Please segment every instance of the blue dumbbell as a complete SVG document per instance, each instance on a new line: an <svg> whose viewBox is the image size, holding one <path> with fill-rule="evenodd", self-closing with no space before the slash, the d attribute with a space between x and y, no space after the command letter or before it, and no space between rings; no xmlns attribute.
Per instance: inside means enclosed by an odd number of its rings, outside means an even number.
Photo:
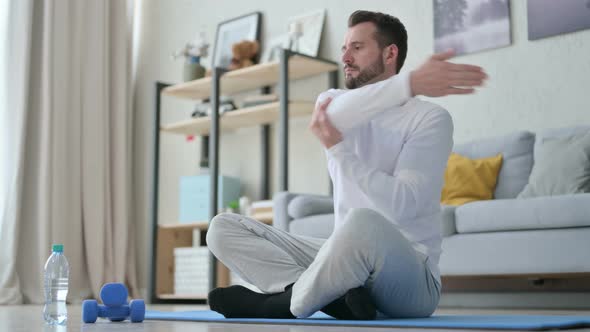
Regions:
<svg viewBox="0 0 590 332"><path fill-rule="evenodd" d="M127 304L128 291L124 285L120 283L107 283L101 288L100 297L104 305L99 305L96 300L84 300L82 306L82 319L84 323L95 323L98 317L107 318L111 321L123 321L128 318L133 322L143 322L145 315L145 304L143 300L132 300Z"/></svg>

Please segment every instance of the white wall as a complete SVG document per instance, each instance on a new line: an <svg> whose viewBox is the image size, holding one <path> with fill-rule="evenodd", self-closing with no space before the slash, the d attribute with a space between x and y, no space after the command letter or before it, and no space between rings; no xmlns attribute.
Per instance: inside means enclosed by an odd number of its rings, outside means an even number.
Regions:
<svg viewBox="0 0 590 332"><path fill-rule="evenodd" d="M491 76L485 88L471 96L439 98L435 101L448 109L454 117L456 142L507 133L519 129L535 130L590 122L590 60L590 30L534 41L527 41L526 1L512 1L511 9L513 42L511 46L459 57L456 61L482 65ZM147 287L148 238L151 228L150 220L153 153L152 135L155 81L180 82L183 61L172 61L168 55L194 37L201 27L205 27L209 38L213 40L217 24L221 21L257 10L263 12L262 25L263 41L286 32L285 22L289 17L322 8L328 9L319 56L338 61L348 15L359 7L360 2L352 0L315 1L311 0L285 1L258 0L250 1L144 0L142 11L140 58L135 104L135 182L136 217L138 221L139 251L147 253L140 263L140 286ZM163 134L161 140L159 223L175 223L178 215L178 176L196 174L198 169L199 140L190 143L175 135ZM414 68L424 61L433 51L432 0L364 0L361 9L382 11L397 16L405 24L409 34L409 51L405 68ZM321 147L307 129L308 118L291 121L290 190L302 192L327 193L328 183L325 159ZM258 199L260 128L246 128L222 136L221 151L221 173L240 177L244 184L244 194ZM190 102L164 98L162 122L166 123L188 118L192 107ZM327 87L327 77L321 77L294 85L293 97L314 100L315 95ZM273 145L271 154L277 155Z"/></svg>

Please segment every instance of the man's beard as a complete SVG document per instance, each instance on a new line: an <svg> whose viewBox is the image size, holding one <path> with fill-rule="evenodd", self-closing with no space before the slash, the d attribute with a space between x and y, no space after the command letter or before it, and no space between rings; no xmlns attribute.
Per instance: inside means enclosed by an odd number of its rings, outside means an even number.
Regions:
<svg viewBox="0 0 590 332"><path fill-rule="evenodd" d="M362 70L356 78L351 76L345 78L345 86L349 89L355 89L361 87L383 73L385 69L385 65L380 57L376 61L366 68ZM349 67L354 69L359 70L359 68L355 66L345 66L345 68Z"/></svg>

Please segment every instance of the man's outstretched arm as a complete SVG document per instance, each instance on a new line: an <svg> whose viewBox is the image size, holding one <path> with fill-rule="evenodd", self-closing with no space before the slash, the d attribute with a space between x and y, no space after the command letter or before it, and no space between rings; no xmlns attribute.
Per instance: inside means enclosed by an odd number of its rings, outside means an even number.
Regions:
<svg viewBox="0 0 590 332"><path fill-rule="evenodd" d="M410 98L417 95L422 95L432 97L437 97L456 94L469 94L475 92L474 87L481 86L487 76L481 67L463 64L455 64L447 61L455 54L451 51L432 55L421 67L408 73L402 73L391 77L385 80L351 90L330 90L323 93L318 97L317 106L329 99L333 100L328 105L327 113L332 124L341 132L345 131L367 121L377 114L384 111L390 111L403 104Z"/></svg>

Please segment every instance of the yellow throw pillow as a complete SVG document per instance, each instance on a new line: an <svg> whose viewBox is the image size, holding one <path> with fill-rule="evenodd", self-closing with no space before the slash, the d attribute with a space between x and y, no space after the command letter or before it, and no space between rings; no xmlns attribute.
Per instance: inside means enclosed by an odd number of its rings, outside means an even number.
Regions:
<svg viewBox="0 0 590 332"><path fill-rule="evenodd" d="M497 178L502 165L502 154L492 157L477 159L471 159L452 152L449 158L444 178L445 182L443 188L441 198L441 203L448 205L461 205L470 202L480 200L488 200L493 198L493 194L496 186Z"/></svg>

